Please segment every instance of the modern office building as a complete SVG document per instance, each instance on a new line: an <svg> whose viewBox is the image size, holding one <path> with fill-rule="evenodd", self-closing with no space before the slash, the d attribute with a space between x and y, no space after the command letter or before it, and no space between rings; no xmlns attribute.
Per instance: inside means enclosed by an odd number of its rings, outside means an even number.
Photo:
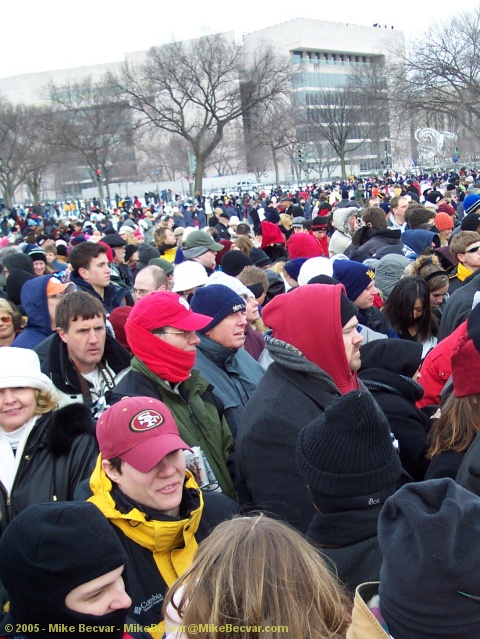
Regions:
<svg viewBox="0 0 480 639"><path fill-rule="evenodd" d="M317 122L322 119L322 112L335 102L334 95L337 90L347 87L352 72L367 66L380 69L388 61L389 51L397 48L404 49L404 34L390 27L367 27L350 24L304 19L296 19L244 35L245 50L253 50L262 42L267 42L290 56L295 69L293 81L296 100L299 109L304 109L310 121ZM348 156L350 172L368 171L385 168L389 165L396 148L400 147L392 137L392 131L397 127L392 127L387 113L378 126L372 126L371 113L365 112L351 132L348 143L357 149ZM304 166L314 165L319 146L312 139L312 131L298 132ZM364 142L366 129L370 133Z"/></svg>

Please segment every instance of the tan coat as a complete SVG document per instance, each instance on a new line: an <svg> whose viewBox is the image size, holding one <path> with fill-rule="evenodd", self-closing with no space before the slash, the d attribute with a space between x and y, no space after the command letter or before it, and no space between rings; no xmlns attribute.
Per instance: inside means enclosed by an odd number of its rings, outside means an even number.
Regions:
<svg viewBox="0 0 480 639"><path fill-rule="evenodd" d="M385 632L368 607L366 601L370 600L378 591L379 582L368 582L358 586L355 593L353 610L352 611L352 622L346 634L346 639L390 639L390 635Z"/></svg>

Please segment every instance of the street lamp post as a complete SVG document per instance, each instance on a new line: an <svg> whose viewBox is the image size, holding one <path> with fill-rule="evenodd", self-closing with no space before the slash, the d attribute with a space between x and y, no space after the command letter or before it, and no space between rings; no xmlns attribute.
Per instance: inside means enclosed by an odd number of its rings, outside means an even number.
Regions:
<svg viewBox="0 0 480 639"><path fill-rule="evenodd" d="M386 137L380 140L384 145L383 153L382 151L383 160L382 164L384 164L385 171L386 169L387 171L390 167L389 161L388 144L389 138Z"/></svg>
<svg viewBox="0 0 480 639"><path fill-rule="evenodd" d="M153 170L152 171L152 175L156 176L155 177L156 191L157 195L159 191L158 179L159 171L155 169Z"/></svg>

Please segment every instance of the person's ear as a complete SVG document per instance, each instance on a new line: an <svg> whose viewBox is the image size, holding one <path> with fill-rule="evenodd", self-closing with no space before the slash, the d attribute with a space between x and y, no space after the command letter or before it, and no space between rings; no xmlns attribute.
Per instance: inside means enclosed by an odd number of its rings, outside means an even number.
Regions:
<svg viewBox="0 0 480 639"><path fill-rule="evenodd" d="M102 460L102 468L107 476L111 481L116 482L118 479L121 473L115 468L114 468L109 460Z"/></svg>
<svg viewBox="0 0 480 639"><path fill-rule="evenodd" d="M67 337L66 332L62 329L58 327L57 326L56 330L61 340L65 343L67 343Z"/></svg>

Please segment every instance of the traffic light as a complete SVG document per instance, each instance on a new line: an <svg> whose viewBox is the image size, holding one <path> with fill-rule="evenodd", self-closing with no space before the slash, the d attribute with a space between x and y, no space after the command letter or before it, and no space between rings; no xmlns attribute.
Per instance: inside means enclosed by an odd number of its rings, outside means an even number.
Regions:
<svg viewBox="0 0 480 639"><path fill-rule="evenodd" d="M96 175L97 181L100 181L101 179L101 173L100 169L98 169L95 171Z"/></svg>
<svg viewBox="0 0 480 639"><path fill-rule="evenodd" d="M298 162L301 163L303 162L303 152L301 148L299 148L297 152Z"/></svg>
<svg viewBox="0 0 480 639"><path fill-rule="evenodd" d="M459 150L457 146L455 150L455 154L458 158L459 154Z"/></svg>

